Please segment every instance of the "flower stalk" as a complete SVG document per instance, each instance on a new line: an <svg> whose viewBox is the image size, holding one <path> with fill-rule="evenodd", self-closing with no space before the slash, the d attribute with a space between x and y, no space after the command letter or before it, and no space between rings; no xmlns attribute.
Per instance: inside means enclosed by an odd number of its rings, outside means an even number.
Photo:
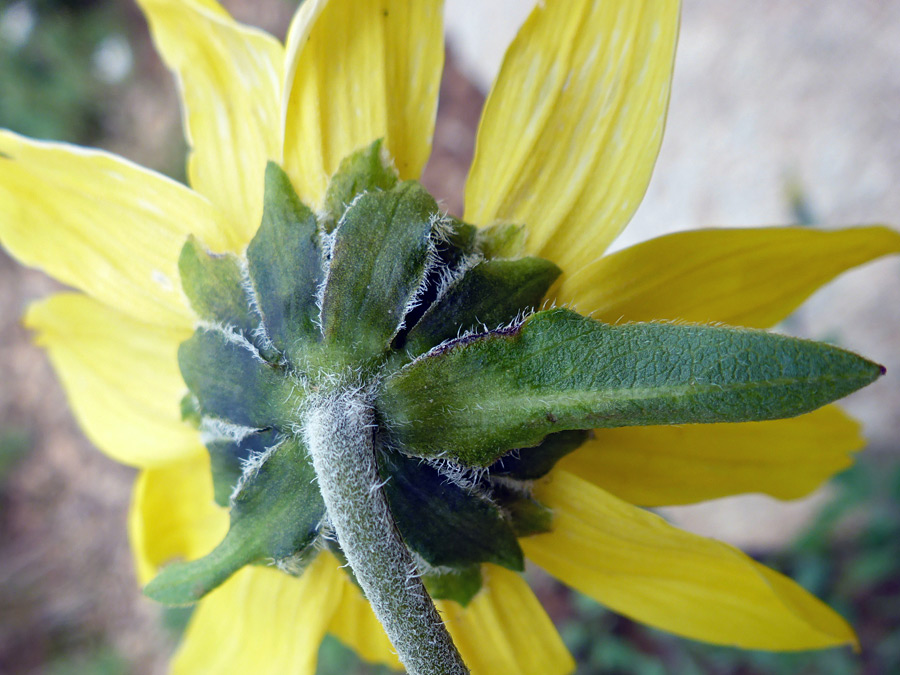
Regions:
<svg viewBox="0 0 900 675"><path fill-rule="evenodd" d="M372 396L365 390L346 390L312 405L304 423L304 435L330 522L352 570L402 662L411 675L463 675L469 673L421 580L418 570L394 523L378 475L375 454L375 429Z"/></svg>

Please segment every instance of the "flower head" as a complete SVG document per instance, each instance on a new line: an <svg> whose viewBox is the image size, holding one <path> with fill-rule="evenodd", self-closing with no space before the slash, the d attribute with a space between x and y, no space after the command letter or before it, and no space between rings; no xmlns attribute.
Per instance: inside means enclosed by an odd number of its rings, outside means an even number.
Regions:
<svg viewBox="0 0 900 675"><path fill-rule="evenodd" d="M340 232L372 232L382 206L430 204L407 180L417 179L429 155L443 52L440 2L404 0L306 0L290 25L286 47L260 31L237 24L212 0L140 0L162 55L179 79L190 151L187 188L111 155L0 133L0 240L15 256L76 288L32 306L26 319L50 354L86 434L110 456L140 468L129 522L140 581L147 584L172 559L199 560L216 549L213 590L201 600L175 661L176 670L312 672L321 636L331 631L368 659L398 665L389 642L357 586L337 567L341 549L321 544L323 513L308 507L312 539L275 556L270 539L246 559L219 544L235 537L234 512L259 475L266 452L290 420L269 424L247 412L260 399L291 402L295 386L261 380L249 368L231 390L222 385L234 345L267 368L317 356L294 356L306 301L329 304L329 287L311 271L306 300L281 291L283 280L261 261L301 259L279 232L279 212L308 225L324 256L351 286L358 266L341 267ZM435 258L454 256L453 269L467 271L467 255L496 260L530 253L556 264L532 263L526 279L540 279L537 303L552 282L548 297L605 321L674 321L768 327L787 315L815 289L847 268L900 249L900 236L884 228L705 230L666 236L602 257L632 215L646 188L662 135L677 34L678 2L542 2L513 41L484 110L467 187L464 221L484 228L465 243L466 225L423 206L422 270ZM460 579L448 580L428 537L417 550L435 577L431 589L463 658L476 673L568 673L573 663L546 615L516 571L523 554L550 573L622 614L687 637L751 648L781 650L817 648L856 642L847 623L797 585L723 544L677 530L643 508L759 491L787 499L805 494L849 463L848 454L862 446L856 424L830 405L794 419L730 424L625 427L551 438L541 470L524 460L490 457L495 476L536 482L525 500L494 490L480 507L517 526L507 549L497 545L479 558L444 561ZM379 326L381 304L341 306L318 330L343 338L351 325ZM407 368L389 389L394 413L432 414L406 394L430 381ZM398 310L400 325L451 286L419 269L422 280ZM406 470L398 454L388 476L416 487L436 465ZM427 448L435 424L413 438L399 422L391 430L410 446ZM445 489L458 497L482 479L468 473ZM420 332L421 354L453 341ZM284 567L243 566L263 553ZM451 454L449 468L488 462ZM521 334L550 317L521 322L514 323ZM359 340L345 351L359 359ZM264 304L282 298L277 312Z"/></svg>

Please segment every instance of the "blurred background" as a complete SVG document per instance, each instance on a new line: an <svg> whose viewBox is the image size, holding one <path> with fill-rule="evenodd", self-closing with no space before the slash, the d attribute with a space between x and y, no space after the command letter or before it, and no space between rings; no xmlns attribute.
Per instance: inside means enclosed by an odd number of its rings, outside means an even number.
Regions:
<svg viewBox="0 0 900 675"><path fill-rule="evenodd" d="M669 231L712 225L900 223L900 3L881 0L821 0L799 4L772 0L686 0L667 132L649 195L616 248ZM839 343L888 366L888 376L846 402L852 413L864 421L870 445L855 466L811 498L785 503L754 495L666 511L665 515L686 528L738 544L759 559L793 577L848 618L860 633L862 654L845 650L793 655L773 655L706 646L636 625L561 587L534 569L528 573L584 673L775 673L876 674L900 671L900 259L869 264L823 289L782 327L789 333ZM126 513L134 472L103 457L78 432L54 374L18 320L28 303L59 288L42 274L24 269L0 252L0 673L162 674L189 612L162 609L139 596L126 540ZM173 82L153 50L143 18L132 3L118 0L0 0L0 126L31 136L102 147L184 181L184 145ZM447 0L448 54L433 155L423 182L456 215L462 211L462 192L483 99L509 40L534 3L527 0ZM286 0L226 0L222 3L237 17L282 37L297 2ZM323 674L383 672L361 664L334 639L322 646L319 671Z"/></svg>

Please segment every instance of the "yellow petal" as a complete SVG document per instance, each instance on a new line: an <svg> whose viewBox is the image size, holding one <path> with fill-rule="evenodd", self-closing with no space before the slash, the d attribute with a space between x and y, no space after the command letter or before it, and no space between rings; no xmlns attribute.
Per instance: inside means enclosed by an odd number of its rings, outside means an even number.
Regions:
<svg viewBox="0 0 900 675"><path fill-rule="evenodd" d="M795 499L810 493L833 475L852 464L852 453L862 448L865 442L860 433L860 425L835 406L829 406L796 418L775 421L726 424L639 427L595 430L595 438L561 461L559 466L634 504L653 506L687 504L741 493L760 492L782 499Z"/></svg>
<svg viewBox="0 0 900 675"><path fill-rule="evenodd" d="M259 225L262 213L264 172L267 160L281 161L280 104L284 47L265 32L236 23L216 3L193 0L138 0L148 19L155 43L165 62L175 73L180 89L187 137L191 150L188 161L188 177L193 188L206 196L223 211L227 219L229 249L239 251L252 237Z"/></svg>
<svg viewBox="0 0 900 675"><path fill-rule="evenodd" d="M181 421L180 401L186 390L177 365L178 344L191 335L189 329L164 327L139 322L84 295L65 292L33 304L26 313L25 324L37 332L36 342L46 348L66 391L74 414L90 440L112 458L124 463L142 467L157 466L194 454L199 441L198 432Z"/></svg>
<svg viewBox="0 0 900 675"><path fill-rule="evenodd" d="M195 454L187 459L170 463L160 468L142 470L135 482L129 516L129 536L135 559L138 580L141 585L148 583L158 572L162 565L177 560L193 560L205 555L221 542L228 530L229 522L228 511L214 502L208 452L198 444Z"/></svg>
<svg viewBox="0 0 900 675"><path fill-rule="evenodd" d="M857 643L853 631L842 618L790 580L758 564L733 547L678 530L659 517L620 500L566 471L554 470L549 480L537 486L536 497L554 510L553 532L520 540L526 555L549 573L618 612L636 620L693 639L751 649L783 651L822 648Z"/></svg>
<svg viewBox="0 0 900 675"><path fill-rule="evenodd" d="M561 301L577 303L578 310L608 322L677 319L695 322L718 322L753 327L768 327L783 319L818 288L846 270L890 253L900 253L900 233L884 227L862 227L831 231L797 227L714 229L676 233L656 238L606 256L564 279L558 297Z"/></svg>
<svg viewBox="0 0 900 675"><path fill-rule="evenodd" d="M548 675L571 672L574 663L552 624L527 584L518 574L493 565L483 565L485 587L465 609L453 601L436 601L437 605L458 648L473 674L522 674ZM358 587L347 579L341 606L336 613L329 630L368 661L383 663L394 668L402 668L381 626Z"/></svg>
<svg viewBox="0 0 900 675"><path fill-rule="evenodd" d="M109 154L63 144L34 141L0 129L0 242L23 264L41 269L63 282L83 290L104 302L145 322L190 325L191 316L180 287L177 265L178 255L189 233L194 233L210 246L220 244L215 210L205 198L175 182Z"/></svg>
<svg viewBox="0 0 900 675"><path fill-rule="evenodd" d="M372 663L380 663L396 670L402 670L402 666L386 634L360 589L351 581L346 573L340 570L343 590L340 604L333 617L328 630L356 652L362 658ZM332 556L326 553L320 555Z"/></svg>
<svg viewBox="0 0 900 675"><path fill-rule="evenodd" d="M229 17L230 16L226 10L215 0L184 0L205 8L212 13L225 17Z"/></svg>
<svg viewBox="0 0 900 675"><path fill-rule="evenodd" d="M486 104L477 137L475 156L466 189L466 221L487 225L497 220L527 224L529 251L551 260L570 273L599 256L630 219L646 190L661 141L668 99L679 17L679 3L675 0L611 0L606 2L549 0L539 3L508 50L499 75Z"/></svg>
<svg viewBox="0 0 900 675"><path fill-rule="evenodd" d="M483 564L484 586L465 609L453 601L439 601L435 603L462 657L474 675L560 675L573 672L575 664L553 625L529 587L519 574L494 565Z"/></svg>
<svg viewBox="0 0 900 675"><path fill-rule="evenodd" d="M329 556L319 556L298 579L273 568L250 566L244 568L202 600L192 618L171 667L173 675L204 673L229 674L267 673L314 674L319 646L340 600L342 588L334 560Z"/></svg>
<svg viewBox="0 0 900 675"><path fill-rule="evenodd" d="M285 76L284 166L303 200L319 206L327 181L345 156L383 136L402 180L418 178L430 152L444 50L441 0L308 0L300 9L288 34Z"/></svg>

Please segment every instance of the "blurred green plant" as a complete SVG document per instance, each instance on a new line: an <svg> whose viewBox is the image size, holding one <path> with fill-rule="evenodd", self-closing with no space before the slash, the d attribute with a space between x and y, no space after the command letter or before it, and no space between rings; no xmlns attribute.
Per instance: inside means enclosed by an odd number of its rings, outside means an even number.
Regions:
<svg viewBox="0 0 900 675"><path fill-rule="evenodd" d="M107 646L100 646L95 650L78 656L74 658L67 656L49 664L43 672L47 675L125 675L130 672L127 660L112 648Z"/></svg>
<svg viewBox="0 0 900 675"><path fill-rule="evenodd" d="M820 214L814 208L810 197L799 178L795 176L791 176L786 182L784 190L786 200L795 225L807 226L811 226L818 222L821 222Z"/></svg>
<svg viewBox="0 0 900 675"><path fill-rule="evenodd" d="M31 447L31 438L26 430L16 427L9 427L0 430L0 487L8 475L25 455Z"/></svg>
<svg viewBox="0 0 900 675"><path fill-rule="evenodd" d="M126 36L126 18L120 6L110 0L21 0L0 6L0 82L4 83L0 100L0 126L34 137L84 144L96 143L102 132L103 112L111 86L121 80L130 70L131 51Z"/></svg>

